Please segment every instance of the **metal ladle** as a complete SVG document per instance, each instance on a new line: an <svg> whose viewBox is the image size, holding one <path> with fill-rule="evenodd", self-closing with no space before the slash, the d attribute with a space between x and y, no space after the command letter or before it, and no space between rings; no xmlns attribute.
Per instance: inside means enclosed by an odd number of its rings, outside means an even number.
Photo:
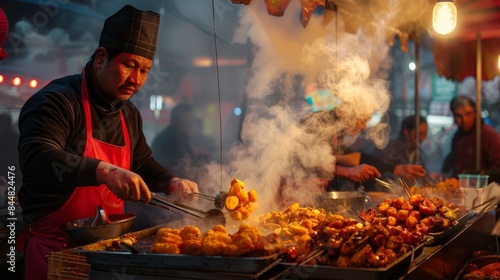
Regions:
<svg viewBox="0 0 500 280"><path fill-rule="evenodd" d="M103 205L98 205L96 209L96 214L91 224L91 227L94 227L98 225L107 224L111 224L111 222L108 217L107 214L102 206Z"/></svg>

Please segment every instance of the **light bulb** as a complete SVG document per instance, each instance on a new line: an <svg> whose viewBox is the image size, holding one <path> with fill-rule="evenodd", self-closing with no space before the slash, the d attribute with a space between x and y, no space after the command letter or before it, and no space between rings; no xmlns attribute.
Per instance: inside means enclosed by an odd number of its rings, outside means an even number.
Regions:
<svg viewBox="0 0 500 280"><path fill-rule="evenodd" d="M440 34L445 35L451 32L455 29L457 22L457 10L452 0L446 1L442 1L438 0L436 4L433 9L433 16L432 21L434 30Z"/></svg>

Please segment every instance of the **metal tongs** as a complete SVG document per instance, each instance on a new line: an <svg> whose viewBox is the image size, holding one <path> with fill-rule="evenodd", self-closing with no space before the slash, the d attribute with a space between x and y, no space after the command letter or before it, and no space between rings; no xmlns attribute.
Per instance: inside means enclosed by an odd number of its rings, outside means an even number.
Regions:
<svg viewBox="0 0 500 280"><path fill-rule="evenodd" d="M391 184L378 178L375 178L374 180L384 187L388 189L392 190L392 188Z"/></svg>
<svg viewBox="0 0 500 280"><path fill-rule="evenodd" d="M225 224L225 216L220 210L216 209L212 209L206 212L202 210L182 204L179 202L154 192L151 192L151 199L150 204L173 212L187 218L194 218L208 223L209 224Z"/></svg>
<svg viewBox="0 0 500 280"><path fill-rule="evenodd" d="M194 217L196 218L203 219L206 217L206 213L204 211L182 204L176 201L156 193L151 192L151 199L150 204L169 210L185 217L190 218Z"/></svg>
<svg viewBox="0 0 500 280"><path fill-rule="evenodd" d="M409 186L408 185L403 179L399 178L399 181L405 193L408 197L410 199L412 195L412 193Z"/></svg>
<svg viewBox="0 0 500 280"><path fill-rule="evenodd" d="M221 210L224 208L226 199L228 195L228 193L224 191L220 191L215 196L212 196L200 193L191 193L191 195L214 202L215 209L220 210Z"/></svg>

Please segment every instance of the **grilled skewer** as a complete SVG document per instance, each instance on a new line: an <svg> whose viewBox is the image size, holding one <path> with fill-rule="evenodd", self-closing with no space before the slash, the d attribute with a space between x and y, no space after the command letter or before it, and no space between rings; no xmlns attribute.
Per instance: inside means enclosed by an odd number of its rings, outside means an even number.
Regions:
<svg viewBox="0 0 500 280"><path fill-rule="evenodd" d="M405 181L400 178L399 177L399 181L404 191L408 197L410 199L412 195L412 193L409 186L408 185Z"/></svg>
<svg viewBox="0 0 500 280"><path fill-rule="evenodd" d="M382 185L384 187L388 189L392 190L392 188L390 184L389 183L378 178L375 178L375 181Z"/></svg>

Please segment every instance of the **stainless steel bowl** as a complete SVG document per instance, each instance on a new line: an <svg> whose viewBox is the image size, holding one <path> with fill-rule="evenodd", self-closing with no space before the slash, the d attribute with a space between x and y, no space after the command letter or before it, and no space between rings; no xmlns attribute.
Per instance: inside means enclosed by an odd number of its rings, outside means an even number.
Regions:
<svg viewBox="0 0 500 280"><path fill-rule="evenodd" d="M330 191L321 196L318 196L317 200L318 206L335 214L343 214L349 216L349 215L357 217L361 211L364 211L370 204L370 199L365 193L357 191Z"/></svg>
<svg viewBox="0 0 500 280"><path fill-rule="evenodd" d="M92 226L92 222L94 221L95 217L84 218L69 222L60 227L65 234L69 241L78 246L92 243L109 238L114 238L130 231L131 228L136 217L134 214L115 214L113 215L107 215L111 223L109 224L100 224L96 226Z"/></svg>

